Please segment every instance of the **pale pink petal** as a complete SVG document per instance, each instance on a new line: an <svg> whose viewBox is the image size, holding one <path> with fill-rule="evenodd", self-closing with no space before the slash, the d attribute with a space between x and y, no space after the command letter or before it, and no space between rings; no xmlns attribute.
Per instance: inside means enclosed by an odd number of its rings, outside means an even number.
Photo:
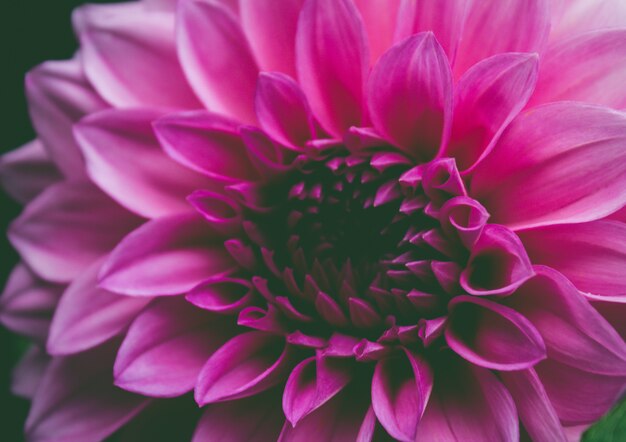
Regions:
<svg viewBox="0 0 626 442"><path fill-rule="evenodd" d="M432 159L447 142L452 118L452 81L449 64L446 56L432 32L426 32L411 37L395 45L383 55L373 69L368 82L368 103L370 115L375 129L392 143L416 157L423 160Z"/></svg>
<svg viewBox="0 0 626 442"><path fill-rule="evenodd" d="M98 260L78 275L64 292L54 314L47 343L47 352L53 355L73 354L96 346L123 331L146 305L150 299L124 296L112 293L98 287L97 275L104 260Z"/></svg>
<svg viewBox="0 0 626 442"><path fill-rule="evenodd" d="M496 144L493 150L475 169L470 186L472 195L486 207L492 216L492 221L517 229L560 223L590 221L604 217L621 208L626 202L626 151L623 147L626 140L626 114L593 105L565 102L559 102L532 109L516 118Z"/></svg>
<svg viewBox="0 0 626 442"><path fill-rule="evenodd" d="M144 109L121 110L113 109L92 114L78 123L74 128L75 137L85 155L87 170L92 180L104 191L129 210L146 217L152 218L191 210L184 198L196 189L207 187L208 179L176 163L163 152L159 143L153 133L151 123L163 114L159 111Z"/></svg>
<svg viewBox="0 0 626 442"><path fill-rule="evenodd" d="M456 353L473 364L487 368L505 371L526 369L531 367L541 360L546 358L546 348L541 336L538 331L529 320L514 310L489 300L470 296L457 296L449 303L450 315L445 331L446 342Z"/></svg>
<svg viewBox="0 0 626 442"><path fill-rule="evenodd" d="M541 52L547 42L550 26L550 0L500 0L496 2L473 2L468 15L462 39L457 52L456 62L454 68L455 78L459 77L470 67L481 60L496 54L506 52Z"/></svg>
<svg viewBox="0 0 626 442"><path fill-rule="evenodd" d="M159 299L144 310L133 322L118 352L114 367L115 385L126 390L149 396L168 397L181 395L193 389L200 370L212 353L222 345L233 332L233 327L219 318L188 303L182 297Z"/></svg>
<svg viewBox="0 0 626 442"><path fill-rule="evenodd" d="M38 137L61 172L68 177L72 178L85 177L83 158L73 138L72 131L72 125L86 114L108 107L106 103L98 96L86 79L78 55L74 59L65 61L48 61L31 70L26 77L26 94L28 101L30 117Z"/></svg>
<svg viewBox="0 0 626 442"><path fill-rule="evenodd" d="M20 203L25 204L33 199L49 186L61 180L62 176L43 146L40 140L36 139L18 148L5 154L0 157L0 185L7 194Z"/></svg>
<svg viewBox="0 0 626 442"><path fill-rule="evenodd" d="M382 53L386 51L392 44L399 10L402 0L353 0L361 15L368 39L370 55L370 64L374 65Z"/></svg>
<svg viewBox="0 0 626 442"><path fill-rule="evenodd" d="M289 0L278 2L274 0L239 0L241 24L259 64L260 69L266 71L279 71L295 78L295 38L298 19L303 0Z"/></svg>
<svg viewBox="0 0 626 442"><path fill-rule="evenodd" d="M626 85L624 81L626 74L626 29L613 29L588 33L565 40L550 48L543 56L536 90L530 102L530 106L548 102L567 100L587 102L617 108L626 107Z"/></svg>
<svg viewBox="0 0 626 442"><path fill-rule="evenodd" d="M136 296L171 295L181 294L191 289L200 282L210 277L229 273L234 267L234 263L224 248L221 240L204 220L194 213L160 218L148 222L134 231L121 241L104 263L100 273L100 286L114 292Z"/></svg>
<svg viewBox="0 0 626 442"><path fill-rule="evenodd" d="M257 65L237 18L229 8L213 1L195 0L181 0L177 12L177 39L178 55L186 76L194 90L207 109L227 115L246 123L256 122L253 106L254 93L258 71Z"/></svg>
<svg viewBox="0 0 626 442"><path fill-rule="evenodd" d="M623 27L626 26L626 4L621 0L566 0L561 8L555 8L552 29L550 35L551 40L560 40L569 36L589 31L605 28Z"/></svg>
<svg viewBox="0 0 626 442"><path fill-rule="evenodd" d="M455 106L451 137L444 154L455 158L458 166L462 170L469 168L484 154L515 116L523 109L531 95L537 80L538 58L537 54L513 53L496 54L472 66L461 78L455 89Z"/></svg>
<svg viewBox="0 0 626 442"><path fill-rule="evenodd" d="M246 149L239 134L237 123L222 116L204 111L191 111L169 115L158 120L153 124L157 136L167 154L182 164L196 171L204 174L212 178L224 181L236 181L253 179L258 175L246 155Z"/></svg>
<svg viewBox="0 0 626 442"><path fill-rule="evenodd" d="M351 0L306 0L300 15L296 36L297 69L299 81L310 103L314 113L322 125L331 135L340 138L349 127L361 125L363 110L363 89L369 58L364 27L358 11Z"/></svg>
<svg viewBox="0 0 626 442"><path fill-rule="evenodd" d="M55 282L69 282L95 260L111 250L123 236L137 226L142 220L125 210L88 182L66 181L51 186L30 203L10 227L8 233L9 239L26 263L40 276L47 280Z"/></svg>
<svg viewBox="0 0 626 442"><path fill-rule="evenodd" d="M564 274L580 290L598 295L626 295L626 280L624 276L626 271L626 224L616 221L605 221L601 220L587 223L546 226L520 231L518 233L533 263L546 265L555 269Z"/></svg>
<svg viewBox="0 0 626 442"><path fill-rule="evenodd" d="M11 392L16 395L27 399L32 400L47 368L52 358L37 345L32 345L24 354L13 369L11 384Z"/></svg>

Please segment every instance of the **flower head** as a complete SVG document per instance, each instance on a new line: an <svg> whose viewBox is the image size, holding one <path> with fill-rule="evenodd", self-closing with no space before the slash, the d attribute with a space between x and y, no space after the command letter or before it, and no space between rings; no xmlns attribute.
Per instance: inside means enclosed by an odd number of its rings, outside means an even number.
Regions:
<svg viewBox="0 0 626 442"><path fill-rule="evenodd" d="M188 408L194 398L202 413L197 423L184 421L175 439L192 432L194 440L450 440L559 440L602 417L626 386L626 345L624 341L626 158L626 90L622 82L625 66L626 12L617 1L568 3L561 8L544 1L470 2L466 1L272 0L145 0L141 2L80 7L73 16L81 51L70 61L45 63L27 75L27 92L38 140L2 158L0 174L7 191L28 205L8 233L21 258L0 301L0 321L9 328L33 337L35 344L16 370L15 391L34 400L25 430L30 439L98 440L118 430L141 437L159 414Z"/></svg>

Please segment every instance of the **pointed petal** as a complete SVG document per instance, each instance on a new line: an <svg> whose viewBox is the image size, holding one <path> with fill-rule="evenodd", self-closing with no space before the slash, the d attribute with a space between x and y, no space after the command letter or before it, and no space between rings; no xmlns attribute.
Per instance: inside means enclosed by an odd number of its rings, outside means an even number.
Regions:
<svg viewBox="0 0 626 442"><path fill-rule="evenodd" d="M475 169L470 186L472 196L481 202L490 212L494 221L516 229L561 223L590 221L604 217L621 208L626 202L626 151L623 147L626 137L626 114L595 106L579 103L559 102L532 109L517 117L496 144L493 150Z"/></svg>
<svg viewBox="0 0 626 442"><path fill-rule="evenodd" d="M297 69L299 82L308 98L314 113L324 128L339 139L350 126L361 124L362 119L363 89L369 58L364 27L358 11L351 0L306 0L300 15L296 36Z"/></svg>
<svg viewBox="0 0 626 442"><path fill-rule="evenodd" d="M32 400L47 368L51 360L49 355L37 345L32 345L25 353L14 367L12 375L11 386L11 392L16 395L24 398Z"/></svg>
<svg viewBox="0 0 626 442"><path fill-rule="evenodd" d="M537 80L538 58L537 54L515 53L504 53L495 55L476 64L463 75L455 89L455 106L451 137L444 155L454 157L461 170L469 168L484 154L511 121L524 107L531 96Z"/></svg>
<svg viewBox="0 0 626 442"><path fill-rule="evenodd" d="M253 108L253 99L258 69L245 36L237 19L229 8L214 2L198 0L182 0L177 11L177 41L178 55L187 79L198 96L207 109L227 115L246 123L252 123L256 121Z"/></svg>
<svg viewBox="0 0 626 442"><path fill-rule="evenodd" d="M197 307L217 313L226 314L238 313L253 302L254 297L253 292L252 285L247 279L225 278L213 278L200 284L194 288L186 295L186 299Z"/></svg>
<svg viewBox="0 0 626 442"><path fill-rule="evenodd" d="M155 219L146 223L134 231L121 241L104 263L100 273L100 286L113 292L137 296L174 295L186 292L207 278L228 273L234 267L234 263L209 225L196 214L186 214Z"/></svg>
<svg viewBox="0 0 626 442"><path fill-rule="evenodd" d="M452 82L449 64L446 55L432 33L426 32L411 37L395 45L383 55L373 69L368 82L368 103L370 115L375 129L391 142L416 157L423 160L432 159L447 141L452 117Z"/></svg>
<svg viewBox="0 0 626 442"><path fill-rule="evenodd" d="M26 263L39 275L47 280L55 282L68 282L77 276L92 262L105 254L128 232L137 226L141 220L115 203L99 190L89 183L65 181L51 186L30 203L10 227L8 233L9 239Z"/></svg>
<svg viewBox="0 0 626 442"><path fill-rule="evenodd" d="M353 0L362 17L368 40L370 52L370 65L374 65L382 53L388 49L392 44L398 15L398 11L402 0Z"/></svg>

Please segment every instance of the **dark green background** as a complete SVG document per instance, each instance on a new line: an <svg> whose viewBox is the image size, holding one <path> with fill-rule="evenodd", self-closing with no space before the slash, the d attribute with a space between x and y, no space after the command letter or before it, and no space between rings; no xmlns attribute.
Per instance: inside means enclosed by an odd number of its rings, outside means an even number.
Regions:
<svg viewBox="0 0 626 442"><path fill-rule="evenodd" d="M72 9L85 1L75 0L5 0L0 10L1 22L0 85L2 89L0 95L0 151L6 152L34 138L34 133L29 122L23 90L23 77L28 70L45 60L70 58L77 46L72 30L70 19ZM9 391L10 371L27 343L0 327L0 440L10 442L22 440L22 429L29 403L11 395ZM588 432L585 441L626 441L626 401ZM8 244L4 235L0 235L0 286L4 286L8 274L18 257ZM19 206L0 193L0 231L4 233L10 220L18 214ZM104 3L108 1L91 0L91 3Z"/></svg>

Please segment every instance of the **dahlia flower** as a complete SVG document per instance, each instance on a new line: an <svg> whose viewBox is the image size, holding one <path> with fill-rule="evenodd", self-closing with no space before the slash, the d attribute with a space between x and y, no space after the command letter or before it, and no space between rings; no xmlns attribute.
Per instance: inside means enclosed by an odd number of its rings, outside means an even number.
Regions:
<svg viewBox="0 0 626 442"><path fill-rule="evenodd" d="M626 81L626 9L622 0L379 1L375 0L145 0L80 7L72 18L81 47L72 60L45 62L26 76L26 93L38 139L1 158L0 175L5 190L26 206L7 233L23 262L14 269L0 302L0 321L9 329L32 338L33 345L15 370L13 391L33 401L24 431L29 441L97 441L117 432L119 440L268 441L518 441L562 441L575 438L618 400L626 384Z"/></svg>

